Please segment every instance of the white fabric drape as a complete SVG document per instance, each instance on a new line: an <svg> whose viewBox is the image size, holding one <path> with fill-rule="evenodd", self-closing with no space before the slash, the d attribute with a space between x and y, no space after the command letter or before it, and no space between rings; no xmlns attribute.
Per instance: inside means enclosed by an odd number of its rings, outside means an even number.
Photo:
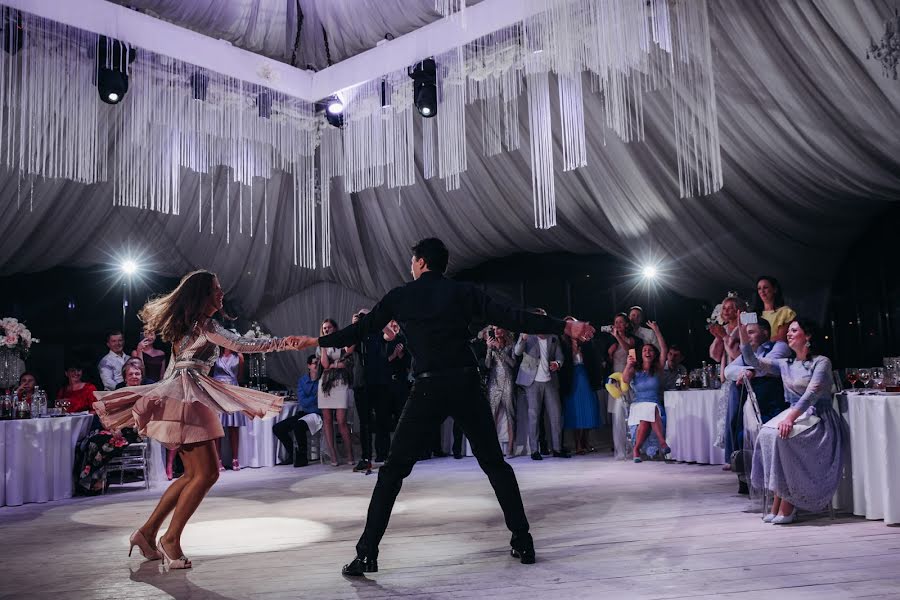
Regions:
<svg viewBox="0 0 900 600"><path fill-rule="evenodd" d="M291 177L283 173L253 187L254 222L262 224L265 196L270 235L235 235L225 244L225 177L218 177L213 192L217 202L215 235L208 228L209 178L186 173L182 185L182 215L168 216L113 206L111 184L87 186L58 181L35 181L7 172L0 174L0 275L46 269L56 265L85 265L110 262L125 248L148 250L149 268L173 276L201 266L215 270L244 317L259 317L276 334L316 332L319 320L329 314L345 324L359 300L368 305L408 277L409 246L423 236L438 235L450 246L452 271L515 252L605 252L638 263L654 252L670 271L667 286L693 297L721 297L722 290L745 285L762 271L780 278L792 296L813 296L829 286L844 251L871 219L900 196L900 136L900 84L882 76L879 63L863 59L870 35L880 35L891 8L877 0L803 0L761 3L722 0L709 3L710 21L725 182L724 190L705 198L679 199L670 99L653 93L645 98L646 143L625 144L605 130L601 118L602 99L584 85L587 167L555 175L559 226L543 231L534 230L527 135L520 150L485 158L480 138L481 114L476 106L467 110L468 160L459 191L447 192L441 180L423 180L419 131L416 135L417 184L398 190L374 189L347 196L340 181L331 185L332 267L311 271L292 265ZM433 0L365 2L365 19L357 2L303 0L304 18L316 13L325 24L335 60L375 44L389 28L399 34L436 19ZM283 2L128 0L176 22L202 29L276 56ZM238 230L237 185L231 188L232 233ZM196 197L202 188L205 200L203 230L199 233ZM520 126L526 132L528 112L521 97ZM561 153L560 127L554 127L554 145ZM551 109L558 120L558 98L554 92ZM256 24L251 28L249 14L256 10ZM34 183L33 211L28 209Z"/></svg>

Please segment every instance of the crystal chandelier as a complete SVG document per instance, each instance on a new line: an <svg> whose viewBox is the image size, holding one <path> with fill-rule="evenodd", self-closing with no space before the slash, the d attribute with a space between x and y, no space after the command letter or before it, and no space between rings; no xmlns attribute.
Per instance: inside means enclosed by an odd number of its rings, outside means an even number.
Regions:
<svg viewBox="0 0 900 600"><path fill-rule="evenodd" d="M878 45L873 38L866 52L866 58L879 60L882 64L883 74L886 77L891 77L895 80L898 79L898 62L900 62L900 14L895 8L895 14L892 19L888 19L885 23L885 31Z"/></svg>

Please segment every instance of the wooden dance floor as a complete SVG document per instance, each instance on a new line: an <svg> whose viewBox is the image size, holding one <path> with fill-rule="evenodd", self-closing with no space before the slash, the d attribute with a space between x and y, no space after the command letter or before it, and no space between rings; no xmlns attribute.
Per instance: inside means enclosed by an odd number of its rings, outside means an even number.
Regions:
<svg viewBox="0 0 900 600"><path fill-rule="evenodd" d="M182 544L194 563L193 570L160 573L160 563L126 557L128 535L152 509L162 489L114 488L105 496L0 509L0 598L122 598L259 599L282 598L496 598L522 600L590 598L900 598L900 529L852 517L807 516L796 525L781 527L763 524L746 499L736 494L736 479L718 467L656 463L631 464L595 454L570 460L517 458L511 461L520 481L537 548L538 564L526 567L508 555L508 533L490 487L473 459L435 459L419 464L403 488L380 552L380 572L365 579L344 579L339 567L352 558L375 477L319 465L298 469L285 467L225 472L190 524Z"/></svg>

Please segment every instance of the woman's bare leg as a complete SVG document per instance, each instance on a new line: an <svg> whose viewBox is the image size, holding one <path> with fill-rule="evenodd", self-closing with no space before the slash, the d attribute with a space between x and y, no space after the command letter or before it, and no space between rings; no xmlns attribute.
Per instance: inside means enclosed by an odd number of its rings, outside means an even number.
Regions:
<svg viewBox="0 0 900 600"><path fill-rule="evenodd" d="M165 520L174 509L182 491L190 482L191 474L186 467L183 476L171 484L166 490L148 519L139 529L147 541L155 548L156 546L156 539L158 532ZM167 449L173 460L176 451Z"/></svg>
<svg viewBox="0 0 900 600"><path fill-rule="evenodd" d="M650 423L646 421L641 421L637 429L635 443L634 441L633 457L638 458L640 457L640 449L649 435L650 429Z"/></svg>
<svg viewBox="0 0 900 600"><path fill-rule="evenodd" d="M347 410L345 409L337 409L336 411L339 430L345 446L346 461L351 464L353 463L353 447L352 440L346 418Z"/></svg>
<svg viewBox="0 0 900 600"><path fill-rule="evenodd" d="M185 475L177 483L187 478L188 482L182 487L178 497L167 532L159 539L168 554L172 559L177 559L183 555L180 543L184 527L210 489L219 477L215 447L212 440L184 446L181 453L185 468Z"/></svg>
<svg viewBox="0 0 900 600"><path fill-rule="evenodd" d="M334 409L322 408L323 426L325 436L326 446L328 450L332 465L337 467L337 456L335 447L333 422L334 414Z"/></svg>
<svg viewBox="0 0 900 600"><path fill-rule="evenodd" d="M173 479L174 473L173 475L174 467L174 461L177 451L172 449L166 448L167 459L166 468L166 475L169 480Z"/></svg>

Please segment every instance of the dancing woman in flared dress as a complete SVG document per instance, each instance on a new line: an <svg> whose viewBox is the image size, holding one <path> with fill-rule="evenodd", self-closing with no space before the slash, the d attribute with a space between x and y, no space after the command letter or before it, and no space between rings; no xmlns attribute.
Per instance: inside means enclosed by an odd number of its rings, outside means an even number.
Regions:
<svg viewBox="0 0 900 600"><path fill-rule="evenodd" d="M137 546L147 559L163 559L165 568L177 569L190 568L192 563L182 552L180 540L185 525L218 477L218 460L214 441L225 436L219 414L241 412L250 417L260 418L281 412L282 399L276 396L219 382L207 376L218 355L220 346L242 354L297 349L315 344L315 340L294 336L285 338L257 339L242 338L226 330L211 317L222 308L224 294L216 276L208 271L195 271L185 276L174 291L147 303L139 314L147 329L159 332L163 340L172 344L174 357L163 379L155 384L124 388L111 392L95 392L98 401L92 405L106 428L111 430L133 425L141 433L179 451L185 468L184 475L168 487L150 517L130 538L131 548ZM166 532L156 544L157 533L170 513L173 517Z"/></svg>

